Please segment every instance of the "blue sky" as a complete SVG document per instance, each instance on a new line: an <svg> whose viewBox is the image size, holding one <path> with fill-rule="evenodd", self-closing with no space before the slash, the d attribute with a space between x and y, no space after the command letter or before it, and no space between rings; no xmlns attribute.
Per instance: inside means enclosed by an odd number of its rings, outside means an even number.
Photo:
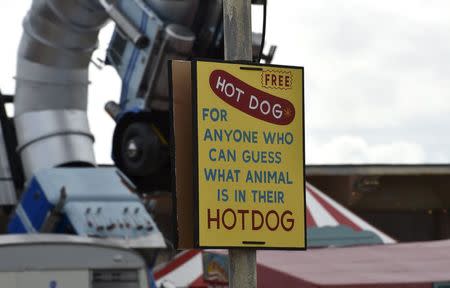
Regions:
<svg viewBox="0 0 450 288"><path fill-rule="evenodd" d="M304 1L294 0L269 0L267 43L279 45L274 63L305 66L306 163L450 163L450 134L446 132L450 126L450 58L450 2L443 0L396 0L388 1L354 0L339 1L325 0ZM106 101L119 99L120 80L109 66L101 70L91 66L89 112L91 128L96 137L95 147L98 163L110 162L111 136L114 125L102 108ZM30 0L0 1L0 23L2 39L0 58L0 88L5 92L14 93L15 56L21 33L21 21L30 5ZM100 47L95 56L103 57L112 27L108 25L100 37ZM260 9L254 15L254 30L260 30Z"/></svg>

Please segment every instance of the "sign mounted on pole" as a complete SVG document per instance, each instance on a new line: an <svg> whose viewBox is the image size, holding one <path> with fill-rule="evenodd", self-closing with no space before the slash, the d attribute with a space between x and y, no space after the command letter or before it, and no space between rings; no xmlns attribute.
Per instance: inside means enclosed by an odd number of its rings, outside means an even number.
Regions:
<svg viewBox="0 0 450 288"><path fill-rule="evenodd" d="M195 222L195 242L198 247L215 247L219 248L240 247L248 247L282 249L304 249L306 244L305 221L304 162L303 68L297 67L242 64L224 62L194 61L192 65L193 93L194 166Z"/></svg>

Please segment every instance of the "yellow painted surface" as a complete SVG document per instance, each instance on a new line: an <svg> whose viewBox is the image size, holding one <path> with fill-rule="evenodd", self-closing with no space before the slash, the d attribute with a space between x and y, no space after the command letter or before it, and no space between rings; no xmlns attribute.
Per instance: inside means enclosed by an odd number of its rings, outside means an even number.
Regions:
<svg viewBox="0 0 450 288"><path fill-rule="evenodd" d="M197 94L198 188L198 205L198 243L200 247L228 247L305 248L304 164L303 107L303 68L285 68L198 61L196 70L197 80ZM274 124L257 118L236 108L219 97L212 89L210 83L210 74L216 70L223 70L256 89L289 101L295 109L295 118L287 125ZM280 135L293 135L285 137L285 143L266 143L264 133L280 133ZM237 100L237 96L248 92L233 81L235 94L230 93L234 90L228 86L228 98ZM273 82L264 83L266 73L278 75L290 75L291 78ZM247 178L249 171L264 174L271 173L271 180L256 181L255 177ZM207 174L212 175L213 171L223 171L227 177L207 180ZM237 141L242 133L250 134L250 141ZM292 111L269 110L277 116L281 113L292 113ZM262 70L242 70L241 67L262 68ZM213 134L222 132L222 141ZM219 87L224 87L226 82L221 78ZM254 157L251 161L246 161L252 153ZM239 195L236 190L245 191ZM267 105L262 109L267 113ZM264 222L261 227L261 214ZM225 134L232 132L230 138ZM273 76L266 76L270 81ZM266 193L256 192L251 191L266 191ZM245 91L240 93L236 88ZM214 113L215 109L220 112Z"/></svg>

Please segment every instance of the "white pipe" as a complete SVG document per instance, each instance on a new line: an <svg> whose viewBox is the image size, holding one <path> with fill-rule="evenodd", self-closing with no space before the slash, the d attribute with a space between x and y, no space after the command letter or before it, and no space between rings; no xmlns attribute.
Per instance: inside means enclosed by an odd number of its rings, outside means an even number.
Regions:
<svg viewBox="0 0 450 288"><path fill-rule="evenodd" d="M97 1L87 0L34 0L31 8L24 20L23 25L24 31L20 44L17 65L15 108L15 124L17 129L19 150L27 179L35 174L38 170L42 169L71 164L86 165L95 165L95 161L93 149L93 137L90 132L86 114L87 104L88 68L92 52L96 49L98 33L108 19L107 15L103 8Z"/></svg>

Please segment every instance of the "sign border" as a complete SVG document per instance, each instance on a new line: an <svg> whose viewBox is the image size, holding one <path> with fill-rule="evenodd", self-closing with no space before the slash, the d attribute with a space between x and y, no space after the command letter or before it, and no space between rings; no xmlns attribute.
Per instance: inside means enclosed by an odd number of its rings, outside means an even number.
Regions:
<svg viewBox="0 0 450 288"><path fill-rule="evenodd" d="M191 61L192 95L192 105L193 153L193 183L194 217L194 245L196 248L217 249L248 249L246 248L261 250L280 250L303 251L307 250L307 227L306 216L304 214L304 247L270 247L253 245L233 246L201 246L199 242L199 199L199 177L198 132L198 98L197 75L197 62L203 62L227 64L238 64L257 67L270 67L279 68L298 69L302 70L302 93L301 97L302 109L302 135L305 140L305 99L304 71L304 67L302 66L277 65L256 63L248 61L227 61L215 59L196 58ZM305 143L303 143L302 148L303 160L300 164L303 169L303 203L305 211L303 212L306 214L306 185L305 160Z"/></svg>

